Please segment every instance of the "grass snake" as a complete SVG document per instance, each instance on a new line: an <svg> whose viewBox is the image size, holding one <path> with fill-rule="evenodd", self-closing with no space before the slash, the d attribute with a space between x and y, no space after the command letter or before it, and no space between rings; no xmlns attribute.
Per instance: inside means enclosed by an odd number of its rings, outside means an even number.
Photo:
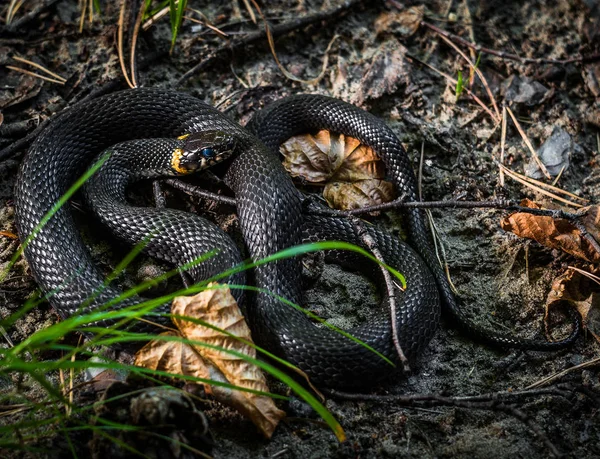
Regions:
<svg viewBox="0 0 600 459"><path fill-rule="evenodd" d="M212 107L187 94L164 89L140 88L106 95L58 115L32 145L19 171L15 194L17 229L22 242L31 234L57 202L100 152L107 148L114 153L87 185L86 195L101 218L119 237L133 244L148 239L146 253L179 266L215 248L218 255L190 270L195 282L240 263L239 249L220 228L198 216L173 209L139 208L125 202L125 186L137 179L180 174L182 168L203 168L203 156L234 153L224 179L235 195L240 226L250 256L255 261L304 241L339 240L365 245L357 229L346 219L303 214L302 195L297 191L278 158L279 145L294 134L323 129L355 137L376 151L385 164L388 177L395 185L397 194L410 201L417 199L415 177L405 150L391 128L374 116L340 100L316 95L301 95L285 98L257 112L245 130ZM560 349L574 342L580 330L578 318L569 337L558 342L534 341L498 334L479 327L462 314L433 250L423 211L415 208L405 211L410 245L373 226L367 226L369 235L375 240L387 263L406 275L408 290L398 295L396 322L400 345L410 360L430 341L440 322L440 300L447 318L470 337L494 345L540 350ZM318 386L353 388L367 386L391 372L388 364L364 347L331 330L315 327L303 313L281 303L272 294L256 293L246 300L246 314L255 340L305 371ZM122 293L111 285L97 293L106 278L95 265L77 229L69 208L62 206L28 243L24 252L37 283L63 318L79 312L83 302L91 297L90 310L110 301ZM302 305L300 260L291 258L256 267L251 274L253 284ZM394 361L398 361L393 342L389 312L381 310L368 323L348 331ZM143 300L136 297L118 303L117 308L137 303ZM231 277L227 282L244 283L244 273Z"/></svg>

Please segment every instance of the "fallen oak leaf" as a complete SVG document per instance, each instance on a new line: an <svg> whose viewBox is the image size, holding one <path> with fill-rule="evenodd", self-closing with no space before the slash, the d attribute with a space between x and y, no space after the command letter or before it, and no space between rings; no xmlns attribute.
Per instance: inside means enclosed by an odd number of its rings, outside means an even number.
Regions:
<svg viewBox="0 0 600 459"><path fill-rule="evenodd" d="M600 270L598 267L590 266L589 272L575 267L571 267L564 273L553 280L552 286L547 298L545 308L545 319L546 329L549 329L549 318L552 310L561 304L565 303L576 309L581 316L583 325L594 337L596 340L600 341L600 279L596 275Z"/></svg>
<svg viewBox="0 0 600 459"><path fill-rule="evenodd" d="M256 359L256 351L248 342L251 342L250 331L243 318L235 301L228 288L210 288L192 297L176 297L173 301L172 308L173 320L179 329L182 337L191 341L207 343L210 347L178 341L155 340L140 350L136 356L136 364L144 367L226 383L253 391L267 393L268 389L263 373L253 364L230 353L212 348L218 347L242 353ZM221 402L235 409L252 421L266 438L270 438L279 422L286 414L278 409L271 398L265 395L214 385L207 384L205 390ZM244 342L214 329L197 323L199 319L247 341ZM176 336L168 333L162 336ZM196 321L186 320L186 316ZM208 286L215 287L216 283Z"/></svg>
<svg viewBox="0 0 600 459"><path fill-rule="evenodd" d="M394 199L394 188L392 184L383 180L385 176L385 166L373 149L362 144L358 139L340 134L334 134L322 129L315 135L307 134L295 136L283 143L280 150L284 158L283 165L292 177L300 177L310 184L325 184L323 195L331 207L346 210L388 202Z"/></svg>
<svg viewBox="0 0 600 459"><path fill-rule="evenodd" d="M343 160L343 147L339 139L333 139L328 131L323 130L314 135L307 134L292 137L282 144L280 150L284 158L283 165L292 177L300 177L311 183L320 183L328 181L339 167Z"/></svg>
<svg viewBox="0 0 600 459"><path fill-rule="evenodd" d="M389 182L376 179L358 181L356 182L335 182L327 184L323 192L323 196L333 208L341 210L349 210L389 202L394 199L394 186Z"/></svg>
<svg viewBox="0 0 600 459"><path fill-rule="evenodd" d="M539 243L550 248L558 249L592 263L600 263L600 254L593 245L571 221L564 219L540 216L522 212L516 212L508 216L501 221L501 226L504 230L512 232L518 236L535 240ZM586 228L590 228L590 237L599 232L594 226L598 218L598 209L595 205L587 208L590 217L582 222ZM526 199L521 202L521 206L530 208L541 209L539 205L532 201ZM584 207L581 212L585 211Z"/></svg>

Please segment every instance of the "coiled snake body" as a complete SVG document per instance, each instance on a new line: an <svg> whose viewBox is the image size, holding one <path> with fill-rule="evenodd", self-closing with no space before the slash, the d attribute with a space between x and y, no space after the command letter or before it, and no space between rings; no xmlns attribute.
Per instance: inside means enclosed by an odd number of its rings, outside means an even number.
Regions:
<svg viewBox="0 0 600 459"><path fill-rule="evenodd" d="M135 139L174 138L155 142L164 148L149 154L151 159L139 157L135 142L115 147L119 154L109 160L97 176L90 180L87 192L95 206L108 212L103 219L119 236L135 244L153 234L144 250L153 256L180 265L216 248L219 254L192 270L195 280L209 277L241 262L237 248L219 228L196 216L170 209L139 209L124 202L124 187L133 176L149 177L174 174L170 157L185 141L176 137L209 131L235 139L237 153L224 179L235 194L243 236L251 257L256 261L305 240L341 240L364 245L355 228L344 219L303 215L301 197L280 163L277 152L280 144L292 135L321 128L355 137L378 152L399 195L416 200L414 175L402 145L390 129L374 116L341 101L321 96L302 95L284 99L259 112L248 127L261 141L213 108L188 95L168 90L146 88L119 92L92 101L58 116L34 143L21 167L15 192L17 228L22 241L27 238L74 181L101 151L115 144ZM462 316L432 250L422 212L414 208L407 213L411 246L371 226L367 230L385 256L386 262L406 275L408 288L399 300L396 323L400 345L410 360L430 341L439 323L440 295L450 318L471 335L486 342L508 346L552 350L572 343L578 332L578 320L570 337L558 342L534 342L496 335L478 328ZM366 348L333 331L315 327L304 314L283 304L272 295L257 292L247 303L247 313L254 339L305 371L317 385L335 387L361 387L389 373L389 365ZM60 315L66 318L79 310L83 302L92 296L91 309L116 298L121 292L109 286L98 292L105 279L94 265L69 212L64 206L30 239L25 252L36 280ZM252 275L257 286L302 305L299 260L286 259L256 267ZM398 355L393 344L389 312L380 312L368 323L349 332L395 362ZM118 308L141 301L138 297L119 302ZM244 275L238 274L227 281L241 284ZM176 238L179 248L173 248L172 240Z"/></svg>

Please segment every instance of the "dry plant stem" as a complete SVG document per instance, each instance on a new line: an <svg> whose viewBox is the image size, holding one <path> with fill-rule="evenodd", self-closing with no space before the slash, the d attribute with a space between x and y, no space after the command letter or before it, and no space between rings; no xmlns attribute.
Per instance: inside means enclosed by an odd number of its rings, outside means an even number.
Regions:
<svg viewBox="0 0 600 459"><path fill-rule="evenodd" d="M396 318L395 285L388 270L382 265L380 269L383 275L388 295L392 336L395 348L403 368L404 373L410 373L410 368L408 360L405 355L399 342ZM375 240L369 235L364 222L356 217L351 217L350 221L356 228L361 239L377 260L382 264L386 262L379 249Z"/></svg>
<svg viewBox="0 0 600 459"><path fill-rule="evenodd" d="M61 80L51 78L22 68L8 65L4 66L11 70L16 71L20 73L26 74L43 80L55 83L62 85L64 85L65 82Z"/></svg>
<svg viewBox="0 0 600 459"><path fill-rule="evenodd" d="M224 38L228 38L229 36L228 34L222 31L205 20L200 20L190 16L183 16L183 18L190 21L195 23L200 24L212 30L219 35ZM195 11L197 10L193 10L191 11Z"/></svg>
<svg viewBox="0 0 600 459"><path fill-rule="evenodd" d="M496 121L501 120L501 115L497 104L485 77L479 69L475 67L475 66L469 57L449 39L445 36L441 34L441 38L461 55L469 65L473 71L477 74L484 87L496 114Z"/></svg>
<svg viewBox="0 0 600 459"><path fill-rule="evenodd" d="M422 26L434 31L437 33L463 45L473 49L477 52L493 55L505 59L518 61L525 64L554 64L563 65L580 62L591 62L600 60L600 53L591 54L591 55L565 59L535 58L524 58L517 55L495 50L478 45L452 33L438 27L425 21L420 21Z"/></svg>
<svg viewBox="0 0 600 459"><path fill-rule="evenodd" d="M16 31L19 28L27 24L33 20L39 15L51 7L60 0L46 0L38 6L28 13L24 15L18 19L11 22L0 29L0 33L5 32L11 33Z"/></svg>
<svg viewBox="0 0 600 459"><path fill-rule="evenodd" d="M591 279L598 284L600 284L600 277L597 276L589 272L579 268L572 266L567 266L567 268L576 271L585 276Z"/></svg>
<svg viewBox="0 0 600 459"><path fill-rule="evenodd" d="M270 27L270 32L274 38L322 21L329 21L338 19L341 14L364 2L364 0L348 0L342 4L329 10L319 12L301 17L297 19ZM260 30L245 35L226 44L220 46L209 53L201 61L179 78L174 86L180 86L191 77L205 69L216 61L224 56L227 52L245 48L247 46L266 38L267 35L265 30Z"/></svg>
<svg viewBox="0 0 600 459"><path fill-rule="evenodd" d="M119 60L122 72L125 79L130 89L135 87L129 77L125 63L124 50L123 39L124 31L125 13L127 0L122 0L118 23L117 42L117 48Z"/></svg>
<svg viewBox="0 0 600 459"><path fill-rule="evenodd" d="M536 185L528 178L511 170L500 164L497 165L503 170L508 176L522 184L540 193L567 204L574 207L584 207L581 204L575 203L556 194L545 190L540 186ZM548 184L547 187L551 187Z"/></svg>
<svg viewBox="0 0 600 459"><path fill-rule="evenodd" d="M146 9L146 2L142 2L142 6L141 6L137 15L133 31L131 35L130 52L130 65L131 79L134 87L138 87L138 76L136 56L136 47L143 16L144 16Z"/></svg>
<svg viewBox="0 0 600 459"><path fill-rule="evenodd" d="M428 64L424 62L412 55L407 53L406 57L428 68L442 76L448 81L455 85L459 82L449 75ZM485 105L481 99L480 99L471 91L465 87L462 89L469 94L474 101L484 109L490 116L495 123L499 123L499 119L497 119L495 114Z"/></svg>
<svg viewBox="0 0 600 459"><path fill-rule="evenodd" d="M565 219L576 225L579 220L587 214L587 210L570 213L560 210L528 208L518 205L517 201L509 200L479 201L455 201L451 200L439 201L417 201L405 202L401 199L390 202L351 210L339 210L318 206L307 206L306 212L315 215L351 217L362 214L406 208L441 208L460 209L491 208L517 212L528 213L533 215L550 217L554 219ZM176 179L168 179L163 181L173 187L191 195L233 206L237 206L235 198L228 197L203 190L199 187ZM306 198L305 203L309 204L314 201L310 198Z"/></svg>
<svg viewBox="0 0 600 459"><path fill-rule="evenodd" d="M88 4L87 0L79 0L79 5L81 9L80 19L79 26L79 33L82 33L84 27L85 21L86 11Z"/></svg>
<svg viewBox="0 0 600 459"><path fill-rule="evenodd" d="M503 105L502 115L501 117L502 121L501 136L501 141L500 164L504 166L504 159L506 140L507 121L506 120L506 106ZM505 183L504 176L504 172L503 168L500 168L500 172L499 176L500 182L500 187L504 187Z"/></svg>
<svg viewBox="0 0 600 459"><path fill-rule="evenodd" d="M169 12L169 6L166 7L159 11L149 18L143 23L142 28L144 31L148 30L151 26L164 16L168 14Z"/></svg>
<svg viewBox="0 0 600 459"><path fill-rule="evenodd" d="M554 374L548 377L542 379L526 387L525 390L526 391L543 386L547 385L553 382L574 371L585 368L593 366L600 365L600 357L582 363L575 366Z"/></svg>
<svg viewBox="0 0 600 459"><path fill-rule="evenodd" d="M22 58L18 56L14 56L13 59L19 62L27 64L40 70L54 78L63 82L63 83L67 81L67 79L53 72L46 68L41 65L29 60Z"/></svg>
<svg viewBox="0 0 600 459"><path fill-rule="evenodd" d="M541 160L532 145L530 141L510 108L511 107L506 106L506 110L508 114L509 114L522 138L525 143L530 151L535 161L542 172L549 180L552 178L546 167Z"/></svg>
<svg viewBox="0 0 600 459"><path fill-rule="evenodd" d="M506 168L503 164L498 166L504 168L505 171L518 176L528 182L532 184L538 185L539 187L548 189L572 198L580 201L584 203L589 203L589 200L581 197L562 189L555 186L526 176Z"/></svg>

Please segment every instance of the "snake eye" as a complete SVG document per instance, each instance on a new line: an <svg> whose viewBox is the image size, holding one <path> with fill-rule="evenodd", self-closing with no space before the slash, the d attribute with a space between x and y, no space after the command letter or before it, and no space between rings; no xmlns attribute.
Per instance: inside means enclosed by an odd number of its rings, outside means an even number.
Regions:
<svg viewBox="0 0 600 459"><path fill-rule="evenodd" d="M200 155L204 158L209 159L213 158L215 156L215 152L214 149L210 148L205 148L200 151Z"/></svg>

